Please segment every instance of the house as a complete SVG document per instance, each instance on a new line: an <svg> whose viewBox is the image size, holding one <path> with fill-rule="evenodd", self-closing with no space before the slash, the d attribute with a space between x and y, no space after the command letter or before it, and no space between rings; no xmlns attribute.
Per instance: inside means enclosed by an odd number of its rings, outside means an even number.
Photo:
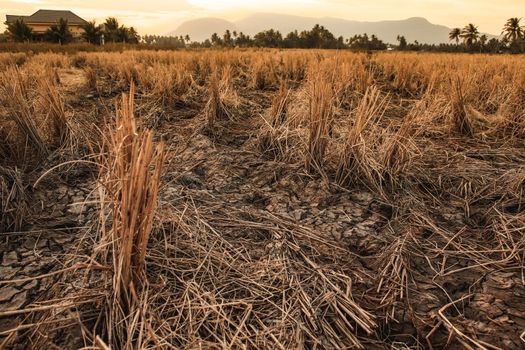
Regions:
<svg viewBox="0 0 525 350"><path fill-rule="evenodd" d="M69 28L73 36L79 36L83 31L82 26L88 22L69 10L48 10L42 9L29 16L6 15L6 24L12 23L20 19L24 21L28 26L32 28L35 35L43 35L48 30L50 26L56 24L61 18L67 20Z"/></svg>

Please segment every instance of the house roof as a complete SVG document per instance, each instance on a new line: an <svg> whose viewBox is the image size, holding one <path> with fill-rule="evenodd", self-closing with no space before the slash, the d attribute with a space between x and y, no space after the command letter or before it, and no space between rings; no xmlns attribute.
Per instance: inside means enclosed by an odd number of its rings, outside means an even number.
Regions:
<svg viewBox="0 0 525 350"><path fill-rule="evenodd" d="M84 24L88 22L86 21L72 12L67 10L49 10L41 9L36 12L30 16L24 16L6 15L6 19L7 23L13 22L19 19L29 23L56 23L60 18L67 20L69 24Z"/></svg>
<svg viewBox="0 0 525 350"><path fill-rule="evenodd" d="M6 22L9 23L14 22L19 19L21 19L25 21L29 16L25 16L11 15L6 15Z"/></svg>

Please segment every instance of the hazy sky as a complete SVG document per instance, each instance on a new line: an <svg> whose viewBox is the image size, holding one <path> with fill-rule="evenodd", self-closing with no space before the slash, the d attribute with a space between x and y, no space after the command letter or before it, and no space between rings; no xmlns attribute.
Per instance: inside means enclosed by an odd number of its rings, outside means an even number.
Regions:
<svg viewBox="0 0 525 350"><path fill-rule="evenodd" d="M434 23L451 27L462 26L470 22L479 25L480 31L499 34L506 19L512 17L525 17L525 0L369 0L365 1L351 0L116 0L86 0L82 1L50 0L0 0L0 16L4 22L6 14L28 15L39 9L69 9L88 20L95 19L100 22L106 17L115 16L123 23L129 26L135 26L141 34L162 34L174 29L185 20L201 17L217 17L234 20L254 12L270 12L319 17L328 16L355 20L372 21L391 19L403 19L416 16L425 18Z"/></svg>

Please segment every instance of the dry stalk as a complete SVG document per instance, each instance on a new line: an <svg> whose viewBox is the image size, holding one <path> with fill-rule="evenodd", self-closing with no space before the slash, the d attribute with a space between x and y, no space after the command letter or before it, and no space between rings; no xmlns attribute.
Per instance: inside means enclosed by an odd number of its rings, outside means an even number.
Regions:
<svg viewBox="0 0 525 350"><path fill-rule="evenodd" d="M419 114L424 113L425 103L423 102L418 102L405 117L397 131L384 142L381 146L379 163L382 169L383 177L390 179L390 181L394 181L401 172L407 167L414 156L410 149L412 141L411 137L414 133L414 129L419 119Z"/></svg>
<svg viewBox="0 0 525 350"><path fill-rule="evenodd" d="M164 151L162 143L155 147L153 140L153 132L138 130L134 116L134 89L132 83L129 96L123 95L121 105L116 107L116 123L110 134L106 147L108 153L102 158L103 164L101 178L104 192L101 197L101 203L110 202L110 213L113 221L109 232L104 232L104 240L111 243L113 267L113 302L109 303L111 325L115 330L115 336L121 344L129 344L133 336L130 330L134 321L130 318L136 311L140 298L140 290L146 283L144 272L145 256L155 214ZM110 341L117 341L109 334Z"/></svg>
<svg viewBox="0 0 525 350"><path fill-rule="evenodd" d="M2 76L0 85L2 101L7 108L10 117L16 124L27 140L40 155L44 156L48 154L48 149L44 142L43 138L38 129L34 119L35 110L30 98L27 84L19 69L15 67L7 70Z"/></svg>
<svg viewBox="0 0 525 350"><path fill-rule="evenodd" d="M355 120L354 124L349 127L342 152L339 157L336 178L337 183L342 186L346 186L362 174L366 175L369 180L373 178L370 169L370 165L371 159L367 153L366 139L364 132L367 127L383 115L388 101L388 97L382 97L380 92L375 86L371 86L365 93L357 109Z"/></svg>
<svg viewBox="0 0 525 350"><path fill-rule="evenodd" d="M89 66L88 66L84 68L83 73L85 78L87 90L97 90L97 84L98 80L97 73L95 69Z"/></svg>
<svg viewBox="0 0 525 350"><path fill-rule="evenodd" d="M464 97L462 89L462 83L458 77L457 79L452 82L452 89L451 104L452 108L451 113L451 124L453 131L466 136L473 136L473 129L472 124L467 114Z"/></svg>
<svg viewBox="0 0 525 350"><path fill-rule="evenodd" d="M44 77L41 82L40 87L40 93L51 121L52 128L59 145L64 144L70 133L70 129L66 115L64 103L62 98L60 95L56 81L53 77Z"/></svg>
<svg viewBox="0 0 525 350"><path fill-rule="evenodd" d="M290 90L286 88L285 84L283 83L279 91L274 98L271 107L268 112L268 116L264 120L258 140L258 145L259 149L263 154L268 155L273 159L285 160L292 146L292 139L296 132L296 130L291 128L287 120Z"/></svg>
<svg viewBox="0 0 525 350"><path fill-rule="evenodd" d="M273 59L265 59L261 57L255 57L252 62L250 75L251 77L250 87L254 89L260 90L264 90L269 89L277 85L277 76L275 71Z"/></svg>
<svg viewBox="0 0 525 350"><path fill-rule="evenodd" d="M212 74L210 78L208 91L209 93L209 98L205 108L205 113L207 126L210 130L214 130L218 122L225 120L229 120L232 118L231 114L226 105L221 94L218 78L216 74Z"/></svg>
<svg viewBox="0 0 525 350"><path fill-rule="evenodd" d="M310 83L309 109L308 118L308 148L305 161L306 169L310 172L316 172L320 174L324 174L325 155L329 142L334 112L333 101L333 92L331 84L323 76L319 75Z"/></svg>
<svg viewBox="0 0 525 350"><path fill-rule="evenodd" d="M286 120L287 114L287 107L288 109L290 90L286 86L286 82L283 82L280 87L278 94L274 97L271 108L270 113L270 119L272 127L277 127L284 124Z"/></svg>
<svg viewBox="0 0 525 350"><path fill-rule="evenodd" d="M7 232L11 230L17 230L21 229L24 219L27 215L28 209L26 199L25 188L22 177L22 173L16 168L9 168L0 166L0 232Z"/></svg>

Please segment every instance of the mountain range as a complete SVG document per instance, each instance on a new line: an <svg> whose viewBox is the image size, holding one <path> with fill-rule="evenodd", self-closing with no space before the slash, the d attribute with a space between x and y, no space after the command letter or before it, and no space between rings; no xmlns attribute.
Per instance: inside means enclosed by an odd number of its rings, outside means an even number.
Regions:
<svg viewBox="0 0 525 350"><path fill-rule="evenodd" d="M288 33L295 30L301 31L310 29L316 24L322 25L333 33L336 37L341 36L348 38L354 35L366 33L370 35L374 34L380 39L388 43L396 43L397 35L403 35L410 42L417 41L421 43L436 44L449 42L448 36L451 29L445 26L430 23L426 18L414 17L403 20L395 20L371 22L358 21L329 17L318 18L268 13L256 13L237 21L229 21L217 18L201 18L185 22L173 31L169 32L168 35L176 36L183 35L189 35L192 41L202 41L208 38L214 33L221 35L228 29L232 31L242 32L252 36L264 30L271 29L279 30L284 36ZM489 38L496 37L488 34Z"/></svg>

